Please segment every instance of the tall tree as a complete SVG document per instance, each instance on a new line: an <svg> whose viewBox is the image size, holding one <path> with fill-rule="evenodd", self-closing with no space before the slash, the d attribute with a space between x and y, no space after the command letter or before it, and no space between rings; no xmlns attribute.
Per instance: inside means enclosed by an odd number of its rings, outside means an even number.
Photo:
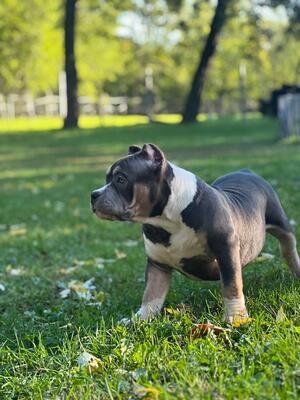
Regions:
<svg viewBox="0 0 300 400"><path fill-rule="evenodd" d="M182 116L182 123L189 123L196 122L196 118L201 104L202 89L205 81L206 73L208 69L209 63L215 53L217 44L217 40L224 24L226 19L226 11L231 0L218 0L218 1L212 21L209 34L200 57L198 66L195 72Z"/></svg>
<svg viewBox="0 0 300 400"><path fill-rule="evenodd" d="M78 126L79 109L77 97L77 88L78 84L76 67L74 46L75 38L76 12L76 4L77 0L66 0L65 7L65 21L64 25L65 39L65 69L66 73L67 93L67 115L64 121L64 128L74 128Z"/></svg>

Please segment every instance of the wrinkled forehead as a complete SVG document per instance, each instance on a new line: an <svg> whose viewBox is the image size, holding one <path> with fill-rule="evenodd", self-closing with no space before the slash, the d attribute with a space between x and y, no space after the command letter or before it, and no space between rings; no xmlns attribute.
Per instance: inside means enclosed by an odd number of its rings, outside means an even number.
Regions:
<svg viewBox="0 0 300 400"><path fill-rule="evenodd" d="M151 167L151 163L143 158L136 155L129 155L115 162L112 166L108 168L106 177L109 182L112 179L113 175L119 172L124 174L129 179L135 181L140 181L145 179L149 179L153 174Z"/></svg>

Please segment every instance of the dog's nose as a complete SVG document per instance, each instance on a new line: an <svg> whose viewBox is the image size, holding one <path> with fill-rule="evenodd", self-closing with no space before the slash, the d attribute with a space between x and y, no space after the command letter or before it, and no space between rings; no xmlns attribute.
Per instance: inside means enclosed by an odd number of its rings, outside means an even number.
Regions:
<svg viewBox="0 0 300 400"><path fill-rule="evenodd" d="M98 190L94 190L93 192L92 190L91 197L91 201L93 202L98 198L100 194Z"/></svg>

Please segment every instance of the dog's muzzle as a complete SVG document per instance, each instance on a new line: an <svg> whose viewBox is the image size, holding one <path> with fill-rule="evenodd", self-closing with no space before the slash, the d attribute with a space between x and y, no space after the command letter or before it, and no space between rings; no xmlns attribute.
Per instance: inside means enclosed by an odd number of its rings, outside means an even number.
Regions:
<svg viewBox="0 0 300 400"><path fill-rule="evenodd" d="M101 193L99 190L94 190L93 192L92 190L91 197L91 204L92 210L95 214L96 211L96 207L95 206L96 202L99 197Z"/></svg>

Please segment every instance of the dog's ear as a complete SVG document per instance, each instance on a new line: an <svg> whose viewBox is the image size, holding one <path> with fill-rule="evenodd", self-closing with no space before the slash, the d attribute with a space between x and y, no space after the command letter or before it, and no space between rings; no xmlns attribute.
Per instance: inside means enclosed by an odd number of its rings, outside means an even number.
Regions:
<svg viewBox="0 0 300 400"><path fill-rule="evenodd" d="M152 144L144 144L143 148L142 149L145 154L147 154L148 158L153 161L156 165L160 166L163 162L165 158L164 154L156 145Z"/></svg>
<svg viewBox="0 0 300 400"><path fill-rule="evenodd" d="M128 155L131 155L136 153L142 150L142 148L136 145L131 145L133 146L129 146L128 151Z"/></svg>

